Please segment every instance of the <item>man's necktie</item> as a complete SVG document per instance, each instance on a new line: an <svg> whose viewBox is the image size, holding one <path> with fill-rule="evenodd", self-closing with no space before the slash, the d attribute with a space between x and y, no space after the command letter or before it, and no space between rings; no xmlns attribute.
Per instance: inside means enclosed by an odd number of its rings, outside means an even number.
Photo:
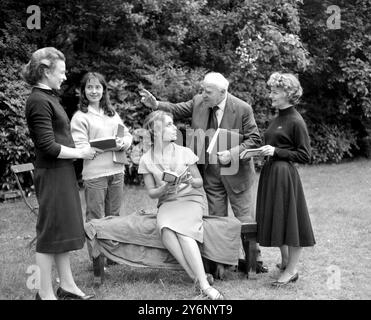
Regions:
<svg viewBox="0 0 371 320"><path fill-rule="evenodd" d="M210 108L210 111L209 116L207 129L212 129L217 130L218 128L218 122L217 118L216 113L219 108L218 106L213 106L215 107ZM210 159L209 156L209 155L206 151L212 138L212 136L208 136L206 137L205 146L205 160L206 164L208 164Z"/></svg>
<svg viewBox="0 0 371 320"><path fill-rule="evenodd" d="M216 113L217 112L219 108L218 106L213 106L215 107L210 108L210 111L208 125L208 129L212 128L213 129L217 130L218 126L218 122L217 118Z"/></svg>

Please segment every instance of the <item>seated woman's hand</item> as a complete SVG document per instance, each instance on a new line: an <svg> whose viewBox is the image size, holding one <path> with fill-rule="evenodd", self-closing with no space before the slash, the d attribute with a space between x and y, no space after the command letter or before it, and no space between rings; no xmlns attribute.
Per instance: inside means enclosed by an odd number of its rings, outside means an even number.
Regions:
<svg viewBox="0 0 371 320"><path fill-rule="evenodd" d="M188 184L192 184L193 178L190 172L188 171L186 175L181 179L180 183Z"/></svg>
<svg viewBox="0 0 371 320"><path fill-rule="evenodd" d="M170 183L167 182L160 186L161 190L161 195L165 195L171 193L175 193L177 188L178 187Z"/></svg>

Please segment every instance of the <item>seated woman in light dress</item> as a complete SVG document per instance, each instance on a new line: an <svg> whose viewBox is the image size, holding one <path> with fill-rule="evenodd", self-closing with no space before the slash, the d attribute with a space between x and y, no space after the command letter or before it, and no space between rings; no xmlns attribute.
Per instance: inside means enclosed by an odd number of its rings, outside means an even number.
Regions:
<svg viewBox="0 0 371 320"><path fill-rule="evenodd" d="M174 143L177 136L177 129L173 122L172 115L163 111L154 111L145 119L144 128L150 133L152 147L141 157L138 172L144 176L144 181L150 197L159 199L158 204L157 225L161 235L161 239L164 245L184 269L191 278L198 282L202 293L212 300L221 300L225 297L208 282L198 244L203 242L203 205L204 201L203 182L196 164L198 157L188 148L180 146ZM178 186L162 181L163 171L168 170L181 174L188 167L189 173Z"/></svg>

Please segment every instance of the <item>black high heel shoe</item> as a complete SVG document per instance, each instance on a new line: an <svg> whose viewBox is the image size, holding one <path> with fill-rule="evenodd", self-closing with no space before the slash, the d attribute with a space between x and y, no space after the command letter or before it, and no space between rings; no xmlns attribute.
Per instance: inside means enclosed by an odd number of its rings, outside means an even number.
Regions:
<svg viewBox="0 0 371 320"><path fill-rule="evenodd" d="M293 282L293 283L297 281L299 277L299 274L297 273L295 274L290 278L286 281L284 282L277 281L279 280L273 282L272 285L272 286L276 287L280 287L285 286L292 282Z"/></svg>
<svg viewBox="0 0 371 320"><path fill-rule="evenodd" d="M89 300L94 298L95 296L95 294L86 295L88 294L86 294L83 296L78 295L71 292L69 292L60 287L57 290L56 294L59 299L62 300Z"/></svg>

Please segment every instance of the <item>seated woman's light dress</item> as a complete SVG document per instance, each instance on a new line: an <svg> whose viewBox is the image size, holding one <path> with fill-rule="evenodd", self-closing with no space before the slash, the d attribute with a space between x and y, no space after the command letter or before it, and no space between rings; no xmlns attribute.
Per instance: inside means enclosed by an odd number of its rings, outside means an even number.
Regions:
<svg viewBox="0 0 371 320"><path fill-rule="evenodd" d="M168 228L178 233L192 238L201 243L203 242L203 222L202 217L205 211L205 196L203 188L194 188L189 184L179 184L177 192L167 194L159 198L158 204L157 225L161 234L162 228ZM196 163L199 159L189 148L183 147L172 142L171 146L173 149L170 163L163 163L155 157L152 149L148 150L142 157L139 164L138 173L143 174L151 173L154 178L156 187L160 187L163 184L162 177L164 170L170 170L180 175L187 167Z"/></svg>

